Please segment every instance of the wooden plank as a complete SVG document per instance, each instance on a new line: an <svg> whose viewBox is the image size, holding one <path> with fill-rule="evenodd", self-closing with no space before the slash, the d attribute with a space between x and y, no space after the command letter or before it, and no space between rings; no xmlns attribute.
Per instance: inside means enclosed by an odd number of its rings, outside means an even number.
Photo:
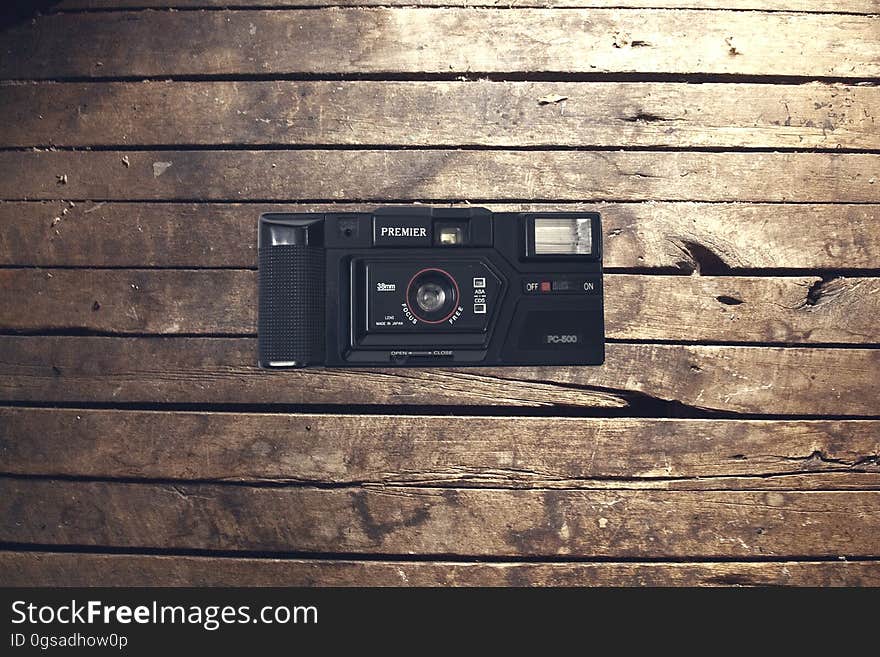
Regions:
<svg viewBox="0 0 880 657"><path fill-rule="evenodd" d="M880 133L874 123L875 108L880 107L880 87L818 84L794 85L645 83L443 82L175 82L10 84L0 86L0 114L9 119L0 126L0 146L145 146L170 144L227 145L447 145L616 147L620 146L824 148L880 149ZM564 103L540 105L539 98L564 95Z"/></svg>
<svg viewBox="0 0 880 657"><path fill-rule="evenodd" d="M315 150L281 151L0 151L0 170L8 173L0 179L0 200L38 200L404 200L646 200L876 202L880 197L880 154L726 152L722 153L666 152L518 151L450 150Z"/></svg>
<svg viewBox="0 0 880 657"><path fill-rule="evenodd" d="M497 211L598 210L603 217L605 268L672 268L716 273L753 268L846 269L880 269L880 204L776 204L651 202L647 203L622 203L488 204ZM14 202L0 202L0 265L100 267L257 267L256 217L270 211L372 211L377 204L234 204Z"/></svg>
<svg viewBox="0 0 880 657"><path fill-rule="evenodd" d="M880 349L806 348L608 344L606 363L601 367L466 368L458 370L416 369L267 371L256 368L256 341L252 338L169 338L29 337L1 336L0 341L0 400L71 402L239 403L250 404L365 404L519 406L626 407L629 403L674 401L688 406L733 412L790 415L880 416L880 379L875 375L880 365Z"/></svg>
<svg viewBox="0 0 880 657"><path fill-rule="evenodd" d="M387 484L512 487L628 488L651 484L665 488L726 488L731 478L738 485L751 478L753 487L813 484L828 487L877 486L880 481L880 424L877 420L809 421L604 418L479 417L294 414L249 414L0 407L0 447L2 474L133 479L301 482L312 484Z"/></svg>
<svg viewBox="0 0 880 657"><path fill-rule="evenodd" d="M874 319L880 312L880 278L838 278L825 283L819 277L669 276L622 274L605 274L606 335L612 339L736 342L877 344L880 340L880 328ZM0 269L0 284L7 292L0 300L0 330L32 332L84 330L112 334L256 335L257 272L249 270L68 270Z"/></svg>
<svg viewBox="0 0 880 657"><path fill-rule="evenodd" d="M647 9L567 9L333 8L283 11L113 12L47 15L5 31L6 56L0 63L0 79L134 76L395 73L618 73L733 74L864 78L880 75L880 50L874 17L722 11ZM199 48L181 47L195 42Z"/></svg>
<svg viewBox="0 0 880 657"><path fill-rule="evenodd" d="M0 565L6 586L402 586L824 586L880 586L880 564L874 561L823 561L715 562L684 563L672 562L613 563L434 562L252 558L220 558L216 557L34 552L0 552Z"/></svg>
<svg viewBox="0 0 880 657"><path fill-rule="evenodd" d="M64 270L0 269L0 283L7 292L0 301L0 329L23 330L80 330L148 334L256 334L257 272L244 270ZM195 314L203 314L202 319L214 328L201 330L192 322ZM25 311L31 317L13 317Z"/></svg>
<svg viewBox="0 0 880 657"><path fill-rule="evenodd" d="M235 7L258 7L275 6L279 7L344 6L477 6L566 8L571 7L633 7L717 9L789 11L864 13L869 14L880 13L880 3L876 0L844 0L831 6L818 0L506 0L502 5L491 0L474 1L468 0L236 0ZM230 6L229 0L63 0L55 6L59 9L160 8L224 8Z"/></svg>
<svg viewBox="0 0 880 657"><path fill-rule="evenodd" d="M876 556L880 550L880 491L797 492L709 491L601 491L474 489L394 487L341 489L260 487L207 484L147 484L13 479L0 479L0 511L6 520L0 527L0 541L20 544L96 546L136 548L243 550L278 552L451 555L621 557L625 558L704 557Z"/></svg>

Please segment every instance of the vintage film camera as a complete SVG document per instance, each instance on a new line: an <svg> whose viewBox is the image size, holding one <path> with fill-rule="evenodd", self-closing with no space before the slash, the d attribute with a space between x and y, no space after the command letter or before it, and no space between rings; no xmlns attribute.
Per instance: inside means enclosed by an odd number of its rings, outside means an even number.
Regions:
<svg viewBox="0 0 880 657"><path fill-rule="evenodd" d="M262 367L432 366L595 365L604 361L604 330L600 216L591 212L494 212L481 208L439 208L414 206L380 208L371 213L271 213L259 217L259 362Z"/></svg>

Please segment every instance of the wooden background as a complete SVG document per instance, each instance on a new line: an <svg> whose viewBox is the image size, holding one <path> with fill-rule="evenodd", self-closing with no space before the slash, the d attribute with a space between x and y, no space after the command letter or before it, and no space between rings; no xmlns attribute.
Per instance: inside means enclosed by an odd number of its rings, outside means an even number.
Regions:
<svg viewBox="0 0 880 657"><path fill-rule="evenodd" d="M869 0L517 0L475 8L460 0L339 0L239 0L228 10L226 0L63 0L39 15L8 22L0 37L0 550L0 578L4 584L707 584L880 585L880 1ZM608 358L604 367L264 372L255 367L256 218L267 209L363 208L416 201L508 208L599 209L605 218Z"/></svg>

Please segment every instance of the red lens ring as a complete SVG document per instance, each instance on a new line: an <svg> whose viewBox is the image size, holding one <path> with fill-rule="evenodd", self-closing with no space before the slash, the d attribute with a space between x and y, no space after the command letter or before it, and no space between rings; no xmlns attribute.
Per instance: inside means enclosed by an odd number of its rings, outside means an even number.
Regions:
<svg viewBox="0 0 880 657"><path fill-rule="evenodd" d="M409 295L412 284L415 279L422 274L428 272L437 272L443 274L451 280L455 289L456 297L456 301L448 315L438 320L429 320L422 318L411 306L408 310L420 321L430 324L439 324L448 320L455 312L461 297L459 288L456 279L446 271L438 268L425 268L415 273L408 283L406 290L406 295L407 305L410 306L409 301Z"/></svg>

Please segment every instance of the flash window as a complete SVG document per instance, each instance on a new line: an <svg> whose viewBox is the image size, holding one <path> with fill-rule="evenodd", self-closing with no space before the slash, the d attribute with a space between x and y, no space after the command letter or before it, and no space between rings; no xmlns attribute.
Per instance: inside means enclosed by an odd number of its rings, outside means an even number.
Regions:
<svg viewBox="0 0 880 657"><path fill-rule="evenodd" d="M584 213L572 213L568 215L558 216L563 213L553 213L557 216L532 215L525 219L525 258L552 259L561 258L566 259L599 261L601 248L601 238L597 216L584 216Z"/></svg>
<svg viewBox="0 0 880 657"><path fill-rule="evenodd" d="M534 223L534 235L535 255L590 255L592 251L592 232L590 219L578 218L535 218Z"/></svg>

